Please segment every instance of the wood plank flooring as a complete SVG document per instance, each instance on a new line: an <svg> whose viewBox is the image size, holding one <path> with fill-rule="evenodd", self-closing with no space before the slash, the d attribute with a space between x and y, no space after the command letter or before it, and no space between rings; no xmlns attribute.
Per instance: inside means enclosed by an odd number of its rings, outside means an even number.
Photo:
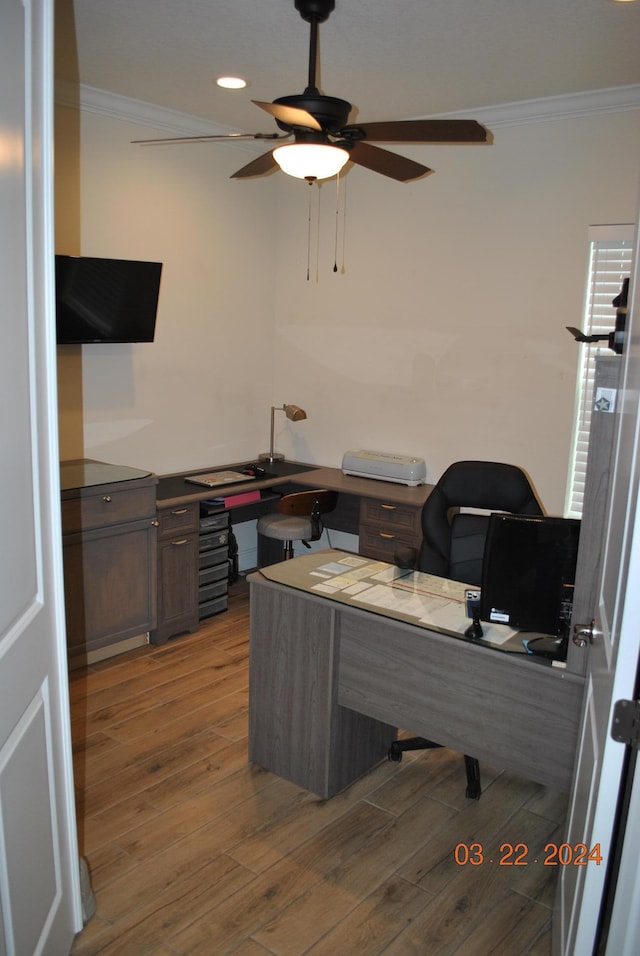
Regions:
<svg viewBox="0 0 640 956"><path fill-rule="evenodd" d="M241 580L231 588L229 610L205 623L197 634L178 637L162 647L147 646L70 674L78 823L81 851L90 868L98 910L75 941L73 955L114 954L121 956L223 956L377 956L483 956L493 954L548 956L551 952L551 912L558 867L543 865L545 843L562 843L567 796L482 764L483 795L479 801L466 801L463 757L444 749L407 754L399 764L385 762L337 797L327 802L247 762L248 648L248 586ZM502 844L526 844L528 865L499 865L510 858ZM482 844L485 862L464 861L464 847L453 858L457 844Z"/></svg>

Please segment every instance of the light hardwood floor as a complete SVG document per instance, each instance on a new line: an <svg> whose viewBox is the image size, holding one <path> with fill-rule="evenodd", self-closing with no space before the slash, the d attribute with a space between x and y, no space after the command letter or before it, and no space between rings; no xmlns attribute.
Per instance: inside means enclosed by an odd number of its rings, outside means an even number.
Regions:
<svg viewBox="0 0 640 956"><path fill-rule="evenodd" d="M443 749L407 755L399 765L386 762L338 796L327 802L247 762L248 644L248 587L243 580L232 587L229 611L207 621L197 634L178 637L162 647L144 647L70 675L79 839L90 868L98 911L75 941L73 956L100 954L131 956L183 954L254 956L377 956L521 954L549 956L551 912L558 868L543 864L545 843L561 843L567 796L482 764L483 795L479 801L466 801L463 757ZM481 843L486 861L477 865L454 858L457 844ZM526 844L528 865L511 866L502 844Z"/></svg>

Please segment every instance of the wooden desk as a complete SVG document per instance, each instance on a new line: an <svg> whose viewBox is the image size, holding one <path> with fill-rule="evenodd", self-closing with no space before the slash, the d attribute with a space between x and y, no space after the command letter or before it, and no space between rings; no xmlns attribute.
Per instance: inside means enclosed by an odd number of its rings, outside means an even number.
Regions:
<svg viewBox="0 0 640 956"><path fill-rule="evenodd" d="M392 482L343 475L340 468L320 467L298 462L263 462L267 473L265 477L236 485L228 485L212 489L191 484L184 479L194 474L226 470L242 470L248 463L244 462L197 469L160 477L157 490L159 508L182 508L187 504L217 497L230 497L249 490L260 490L264 501L235 508L232 513L236 521L250 520L274 508L278 494L309 488L325 488L338 492L338 503L335 511L324 517L326 527L359 535L361 553L390 561L397 546L418 547L421 540L420 517L423 505L433 485L412 487ZM259 566L282 560L282 542L259 541Z"/></svg>
<svg viewBox="0 0 640 956"><path fill-rule="evenodd" d="M362 554L391 562L398 547L419 548L422 538L420 520L423 505L434 486L428 484L412 487L388 481L344 475L340 469L330 468L319 468L314 471L299 475L296 479L299 485L330 489L339 493L338 504L335 512L324 516L323 520L328 527L352 532L359 535L359 550Z"/></svg>
<svg viewBox="0 0 640 956"><path fill-rule="evenodd" d="M324 580L316 574L322 565L344 559L344 552L324 551L270 567L250 576L251 606L249 760L328 799L385 758L398 726L536 781L565 790L570 789L584 682L582 677L521 652L521 642L511 643L509 651L485 646L434 628L394 609L378 611L343 592L323 596L315 586ZM469 623L461 618L460 630Z"/></svg>

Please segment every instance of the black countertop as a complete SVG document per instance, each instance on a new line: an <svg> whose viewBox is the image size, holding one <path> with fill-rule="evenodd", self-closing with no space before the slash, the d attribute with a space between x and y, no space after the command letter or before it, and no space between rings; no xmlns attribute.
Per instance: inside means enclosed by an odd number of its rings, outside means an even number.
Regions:
<svg viewBox="0 0 640 956"><path fill-rule="evenodd" d="M159 504L177 501L202 500L244 493L253 490L260 490L280 483L288 477L294 478L296 474L309 471L317 470L319 466L287 461L266 462L245 462L194 469L189 471L160 477L157 488L157 499ZM244 471L251 463L265 469L263 474L237 484L225 484L214 487L208 487L188 482L186 478L203 474L209 474L218 471Z"/></svg>

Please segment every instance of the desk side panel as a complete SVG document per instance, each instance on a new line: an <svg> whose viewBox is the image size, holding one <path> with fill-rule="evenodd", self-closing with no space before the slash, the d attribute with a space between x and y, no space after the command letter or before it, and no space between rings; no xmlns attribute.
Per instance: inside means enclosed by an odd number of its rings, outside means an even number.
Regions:
<svg viewBox="0 0 640 956"><path fill-rule="evenodd" d="M340 624L341 654L338 703L383 720L394 721L408 731L536 781L565 791L570 790L583 688L582 679L532 660L523 655L510 655L358 611L342 611Z"/></svg>
<svg viewBox="0 0 640 956"><path fill-rule="evenodd" d="M324 602L315 601L290 590L262 580L256 575L251 578L250 639L249 760L325 798L334 795L386 757L388 748L396 733L396 728L361 714L340 708L337 703L338 641L335 628L336 609Z"/></svg>

